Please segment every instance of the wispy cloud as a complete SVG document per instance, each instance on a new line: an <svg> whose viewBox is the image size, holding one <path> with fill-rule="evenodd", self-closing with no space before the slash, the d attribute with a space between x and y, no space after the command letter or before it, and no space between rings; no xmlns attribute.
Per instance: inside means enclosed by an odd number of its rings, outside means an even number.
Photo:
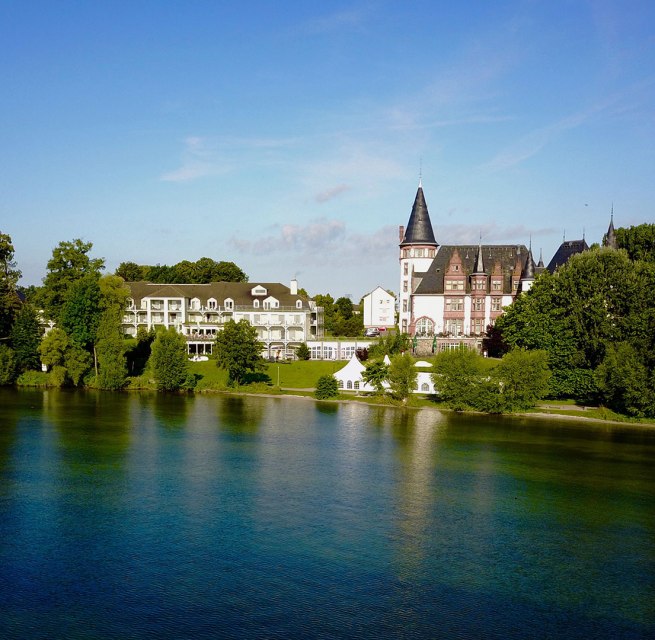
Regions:
<svg viewBox="0 0 655 640"><path fill-rule="evenodd" d="M461 224L449 225L439 225L435 231L438 242L445 244L460 244L477 245L481 239L483 244L510 243L517 242L527 244L530 238L534 239L542 237L548 237L561 231L550 227L532 228L521 224L508 226L500 225L493 222L477 226Z"/></svg>
<svg viewBox="0 0 655 640"><path fill-rule="evenodd" d="M315 196L315 200L320 203L324 203L329 201L337 197L347 191L351 189L352 187L346 184L341 184L334 187L328 189L319 193Z"/></svg>
<svg viewBox="0 0 655 640"><path fill-rule="evenodd" d="M244 239L236 237L230 239L230 245L235 247L244 254L261 255L286 255L291 261L314 260L319 254L324 264L338 265L349 264L369 264L373 260L394 260L397 249L397 227L387 225L367 234L350 232L343 221L321 218L310 222L305 225L274 225L259 237Z"/></svg>
<svg viewBox="0 0 655 640"><path fill-rule="evenodd" d="M168 182L187 182L211 175L223 173L227 171L227 166L220 162L214 149L208 144L206 139L198 136L190 136L185 139L185 147L182 154L182 161L181 166L174 170L166 173L160 176L160 180Z"/></svg>

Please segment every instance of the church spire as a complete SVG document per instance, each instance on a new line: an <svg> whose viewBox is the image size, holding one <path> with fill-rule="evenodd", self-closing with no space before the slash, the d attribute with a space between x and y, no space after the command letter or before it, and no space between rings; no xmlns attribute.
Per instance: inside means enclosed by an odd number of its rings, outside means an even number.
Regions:
<svg viewBox="0 0 655 640"><path fill-rule="evenodd" d="M422 187L422 180L420 179L418 188L406 230L400 246L416 244L438 247L438 243L436 242L429 214Z"/></svg>

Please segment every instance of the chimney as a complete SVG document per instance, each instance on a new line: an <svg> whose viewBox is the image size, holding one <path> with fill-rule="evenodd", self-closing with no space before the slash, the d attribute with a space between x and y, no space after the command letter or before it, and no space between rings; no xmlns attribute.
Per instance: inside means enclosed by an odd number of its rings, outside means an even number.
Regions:
<svg viewBox="0 0 655 640"><path fill-rule="evenodd" d="M402 242L404 238L404 234L405 230L403 225L399 226L399 240L402 244Z"/></svg>
<svg viewBox="0 0 655 640"><path fill-rule="evenodd" d="M298 295L298 284L296 279L295 277L291 280L290 285L290 294L293 295Z"/></svg>

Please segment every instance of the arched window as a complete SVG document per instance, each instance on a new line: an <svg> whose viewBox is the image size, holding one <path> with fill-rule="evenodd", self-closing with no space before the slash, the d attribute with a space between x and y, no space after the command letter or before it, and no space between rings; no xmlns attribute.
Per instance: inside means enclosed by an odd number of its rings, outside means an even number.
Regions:
<svg viewBox="0 0 655 640"><path fill-rule="evenodd" d="M190 303L190 307L192 310L196 310L200 309L200 300L197 298L193 298Z"/></svg>
<svg viewBox="0 0 655 640"><path fill-rule="evenodd" d="M349 380L347 382L347 389L352 389L352 382L353 381Z"/></svg>
<svg viewBox="0 0 655 640"><path fill-rule="evenodd" d="M301 300L297 300L296 303L296 308L298 309L302 309L302 302Z"/></svg>
<svg viewBox="0 0 655 640"><path fill-rule="evenodd" d="M343 381L344 380L338 380L338 388L343 389L344 384Z"/></svg>
<svg viewBox="0 0 655 640"><path fill-rule="evenodd" d="M253 307L255 308L259 308L260 302L259 304L259 300L255 299L253 302Z"/></svg>
<svg viewBox="0 0 655 640"><path fill-rule="evenodd" d="M421 391L424 392L429 392L429 387L428 383L423 383L421 386Z"/></svg>
<svg viewBox="0 0 655 640"><path fill-rule="evenodd" d="M431 319L426 317L422 317L417 321L416 326L416 335L432 335L434 332L434 323Z"/></svg>

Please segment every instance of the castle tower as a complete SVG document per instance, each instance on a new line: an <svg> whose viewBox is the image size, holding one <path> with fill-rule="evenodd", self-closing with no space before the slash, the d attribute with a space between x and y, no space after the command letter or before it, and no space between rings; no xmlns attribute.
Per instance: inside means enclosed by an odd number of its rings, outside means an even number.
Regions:
<svg viewBox="0 0 655 640"><path fill-rule="evenodd" d="M535 264L534 262L530 243L528 254L526 261L521 272L519 288L519 292L522 293L528 292L535 280Z"/></svg>
<svg viewBox="0 0 655 640"><path fill-rule="evenodd" d="M439 246L435 239L434 233L424 195L421 180L418 189L406 229L402 225L399 229L400 249L399 259L400 263L399 314L399 326L403 334L407 332L411 323L411 296L413 289L413 280L417 274L426 272L435 256Z"/></svg>

